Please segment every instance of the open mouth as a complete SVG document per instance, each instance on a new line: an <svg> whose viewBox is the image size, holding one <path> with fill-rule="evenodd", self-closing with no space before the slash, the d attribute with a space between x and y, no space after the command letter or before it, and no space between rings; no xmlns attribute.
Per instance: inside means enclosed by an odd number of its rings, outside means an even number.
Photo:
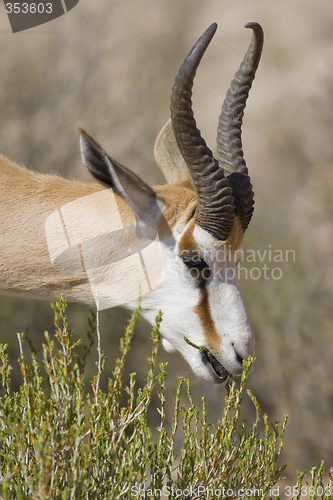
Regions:
<svg viewBox="0 0 333 500"><path fill-rule="evenodd" d="M205 361L209 363L212 367L214 371L219 378L221 383L225 381L226 380L228 376L228 372L216 358L207 350L203 350L202 349L201 354Z"/></svg>
<svg viewBox="0 0 333 500"><path fill-rule="evenodd" d="M228 372L223 366L212 354L209 350L209 349L203 346L199 346L190 341L187 337L183 336L186 343L200 351L204 363L209 363L212 367L215 373L218 377L219 379L218 383L222 383L227 379L228 375Z"/></svg>

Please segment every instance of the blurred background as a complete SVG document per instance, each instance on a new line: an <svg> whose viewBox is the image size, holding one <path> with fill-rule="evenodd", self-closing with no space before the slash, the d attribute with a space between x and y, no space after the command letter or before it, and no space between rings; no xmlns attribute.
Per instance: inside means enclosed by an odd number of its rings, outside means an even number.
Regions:
<svg viewBox="0 0 333 500"><path fill-rule="evenodd" d="M17 162L42 172L57 172L68 178L89 180L79 154L78 127L83 127L96 137L110 154L152 184L164 182L153 160L153 141L169 116L169 96L178 67L195 41L212 22L218 22L219 28L198 70L194 88L194 106L197 122L208 144L214 150L217 120L226 90L246 51L252 34L242 26L251 20L261 23L265 32L264 52L246 110L243 128L243 146L256 196L255 214L245 237L245 256L250 250L259 251L255 262L241 264L248 269L259 268L248 280L242 272L240 287L256 336L256 362L247 383L271 421L282 420L286 412L289 418L281 463L290 464L285 475L295 481L295 469L308 469L324 460L328 468L333 466L333 270L332 257L333 235L332 221L333 213L333 12L331 0L292 0L276 2L269 0L205 0L100 0L96 2L80 0L78 6L60 19L13 36L2 1L0 7L1 74L0 82L1 152ZM8 344L16 385L20 382L17 361L19 352L15 334L28 327L37 349L41 350L44 330L53 331L53 313L48 302L0 296L0 339ZM225 388L212 386L196 378L179 355L168 354L161 349L158 360L168 362L168 397L172 398L178 375L190 377L196 402L205 394L209 408L209 418L213 423L222 416ZM105 380L111 372L120 337L130 314L121 308L101 312L102 345L107 356ZM136 332L127 365L129 371L137 371L139 384L143 383L148 365L142 361L150 354L149 327L142 319ZM78 337L85 337L89 308L73 304L68 309L70 324ZM251 421L254 409L246 401L244 417ZM282 271L262 273L263 265ZM279 251L281 262L272 261Z"/></svg>

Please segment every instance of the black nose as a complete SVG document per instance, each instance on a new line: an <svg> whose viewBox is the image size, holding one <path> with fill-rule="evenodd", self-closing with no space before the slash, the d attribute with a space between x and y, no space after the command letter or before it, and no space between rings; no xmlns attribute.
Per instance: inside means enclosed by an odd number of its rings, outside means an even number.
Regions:
<svg viewBox="0 0 333 500"><path fill-rule="evenodd" d="M238 354L235 348L235 347L233 343L234 352L235 350L236 359L238 363L243 364L243 362L244 358Z"/></svg>

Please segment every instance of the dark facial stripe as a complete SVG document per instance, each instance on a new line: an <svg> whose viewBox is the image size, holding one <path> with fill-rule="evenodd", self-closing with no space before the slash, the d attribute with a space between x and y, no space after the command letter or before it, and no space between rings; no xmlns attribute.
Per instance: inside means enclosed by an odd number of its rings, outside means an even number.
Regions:
<svg viewBox="0 0 333 500"><path fill-rule="evenodd" d="M211 314L208 298L208 291L206 286L203 286L200 290L200 297L198 305L195 308L195 312L198 316L204 333L205 345L209 346L213 348L218 348L219 342L219 337L213 320Z"/></svg>
<svg viewBox="0 0 333 500"><path fill-rule="evenodd" d="M211 348L218 348L219 342L219 337L212 317L208 299L208 291L204 280L200 285L200 295L199 302L193 311L198 315L204 334L205 344ZM186 252L199 252L199 248L194 238L193 233L196 221L192 220L182 237L179 243L179 253Z"/></svg>

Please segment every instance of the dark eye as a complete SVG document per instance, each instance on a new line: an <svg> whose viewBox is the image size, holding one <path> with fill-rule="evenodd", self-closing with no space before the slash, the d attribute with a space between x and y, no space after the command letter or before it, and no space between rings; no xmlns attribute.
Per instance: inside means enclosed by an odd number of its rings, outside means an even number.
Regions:
<svg viewBox="0 0 333 500"><path fill-rule="evenodd" d="M194 255L181 255L183 262L190 271L191 276L195 279L202 281L203 280L207 280L210 278L211 272L209 267L207 263L198 255L194 254Z"/></svg>

